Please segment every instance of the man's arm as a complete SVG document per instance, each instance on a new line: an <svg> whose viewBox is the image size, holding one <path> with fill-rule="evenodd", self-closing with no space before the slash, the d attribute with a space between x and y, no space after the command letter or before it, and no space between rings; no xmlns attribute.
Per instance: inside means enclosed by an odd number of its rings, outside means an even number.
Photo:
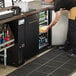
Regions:
<svg viewBox="0 0 76 76"><path fill-rule="evenodd" d="M43 29L44 34L46 32L59 21L60 15L61 10L56 12L55 13L55 17L51 23Z"/></svg>
<svg viewBox="0 0 76 76"><path fill-rule="evenodd" d="M56 12L55 13L55 17L51 23L49 24L48 28L50 28L56 24L59 20L60 18L60 14L61 10Z"/></svg>

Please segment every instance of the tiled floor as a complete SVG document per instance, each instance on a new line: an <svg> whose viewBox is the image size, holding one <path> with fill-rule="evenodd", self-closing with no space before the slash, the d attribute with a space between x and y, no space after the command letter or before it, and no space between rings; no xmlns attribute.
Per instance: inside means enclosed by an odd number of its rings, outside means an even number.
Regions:
<svg viewBox="0 0 76 76"><path fill-rule="evenodd" d="M43 55L34 60L28 64L25 65L21 67L15 71L9 74L8 76L76 76L75 72L76 74L76 58L71 58L67 56L63 50L55 49L51 51L50 51Z"/></svg>
<svg viewBox="0 0 76 76"><path fill-rule="evenodd" d="M47 53L34 60L28 64L25 65L13 72L8 75L9 76L76 76L75 71L76 73L76 58L69 58L65 53L63 50L55 49L51 51L50 51Z"/></svg>
<svg viewBox="0 0 76 76"><path fill-rule="evenodd" d="M18 67L9 66L7 65L5 69L3 64L0 64L0 76L5 76L17 69L30 62L34 60L44 54L51 50L52 50L52 47L49 51L49 49L44 52L39 54L40 55L37 55L34 57L25 62L24 64Z"/></svg>

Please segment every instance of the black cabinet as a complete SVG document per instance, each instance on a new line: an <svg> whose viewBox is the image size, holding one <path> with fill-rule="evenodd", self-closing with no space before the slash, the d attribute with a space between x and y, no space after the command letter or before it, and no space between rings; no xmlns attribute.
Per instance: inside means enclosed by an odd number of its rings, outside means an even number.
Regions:
<svg viewBox="0 0 76 76"><path fill-rule="evenodd" d="M13 33L15 40L15 46L9 49L8 50L7 55L8 53L7 58L7 63L15 66L18 66L24 63L24 58L25 44L25 39L24 28L25 30L24 26L26 25L25 22L25 18L21 18L23 19L16 20L8 23L10 26L11 30Z"/></svg>
<svg viewBox="0 0 76 76"><path fill-rule="evenodd" d="M9 65L18 66L22 64L28 59L36 55L38 51L38 47L39 41L38 40L39 34L38 36L39 31L39 27L38 14L32 14L34 15L30 15L24 18L12 21L8 23L10 26L11 30L13 33L15 40L15 46L9 49L8 48L7 54L8 54L7 58L7 62Z"/></svg>
<svg viewBox="0 0 76 76"><path fill-rule="evenodd" d="M38 45L39 41L38 43L38 38L39 34L38 36L39 28L39 23L38 18L38 14L32 14L34 15L30 15L26 17L26 21L25 32L25 49L26 47L25 56L25 60L27 57L27 59L32 57L33 56L37 54L38 49Z"/></svg>

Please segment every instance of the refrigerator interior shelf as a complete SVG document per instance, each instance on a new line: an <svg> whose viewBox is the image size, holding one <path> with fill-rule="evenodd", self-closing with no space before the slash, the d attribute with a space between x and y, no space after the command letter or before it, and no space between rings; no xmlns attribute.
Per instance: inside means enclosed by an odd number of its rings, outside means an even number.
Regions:
<svg viewBox="0 0 76 76"><path fill-rule="evenodd" d="M48 45L48 43L45 44L41 46L39 46L39 50L40 49Z"/></svg>
<svg viewBox="0 0 76 76"><path fill-rule="evenodd" d="M48 24L48 20L42 20L44 21L40 21L39 24L40 25L46 23L46 26Z"/></svg>

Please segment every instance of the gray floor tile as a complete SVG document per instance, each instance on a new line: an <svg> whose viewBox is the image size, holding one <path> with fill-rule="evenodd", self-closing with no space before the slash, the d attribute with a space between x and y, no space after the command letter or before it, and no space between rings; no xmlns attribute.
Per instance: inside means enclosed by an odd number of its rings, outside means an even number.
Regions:
<svg viewBox="0 0 76 76"><path fill-rule="evenodd" d="M36 72L34 72L27 76L47 76L47 74L35 71Z"/></svg>
<svg viewBox="0 0 76 76"><path fill-rule="evenodd" d="M76 65L75 65L66 64L62 66L61 69L69 70L74 71L76 70Z"/></svg>
<svg viewBox="0 0 76 76"><path fill-rule="evenodd" d="M67 64L74 65L76 65L76 59L73 59L73 58L68 62L67 63Z"/></svg>
<svg viewBox="0 0 76 76"><path fill-rule="evenodd" d="M38 64L34 64L28 63L30 64L25 65L18 69L8 75L9 76L16 76L14 75L19 76L25 76L31 72L41 66Z"/></svg>
<svg viewBox="0 0 76 76"><path fill-rule="evenodd" d="M59 69L58 70L53 73L54 74L48 75L51 76L70 76L72 72L70 71Z"/></svg>
<svg viewBox="0 0 76 76"><path fill-rule="evenodd" d="M56 61L53 60L49 62L45 65L51 66L57 68L63 64L63 63Z"/></svg>
<svg viewBox="0 0 76 76"><path fill-rule="evenodd" d="M70 59L68 56L65 56L61 55L57 57L53 60L59 61L64 63L65 62Z"/></svg>
<svg viewBox="0 0 76 76"><path fill-rule="evenodd" d="M41 58L49 60L53 58L62 52L58 51L60 50L55 50L53 51L54 50L50 51L47 53L41 56Z"/></svg>
<svg viewBox="0 0 76 76"><path fill-rule="evenodd" d="M39 58L31 62L34 63L43 65L44 64L48 61L50 60Z"/></svg>
<svg viewBox="0 0 76 76"><path fill-rule="evenodd" d="M37 70L37 71L42 72L48 74L55 70L55 68L53 67L46 66L42 66L42 67Z"/></svg>

